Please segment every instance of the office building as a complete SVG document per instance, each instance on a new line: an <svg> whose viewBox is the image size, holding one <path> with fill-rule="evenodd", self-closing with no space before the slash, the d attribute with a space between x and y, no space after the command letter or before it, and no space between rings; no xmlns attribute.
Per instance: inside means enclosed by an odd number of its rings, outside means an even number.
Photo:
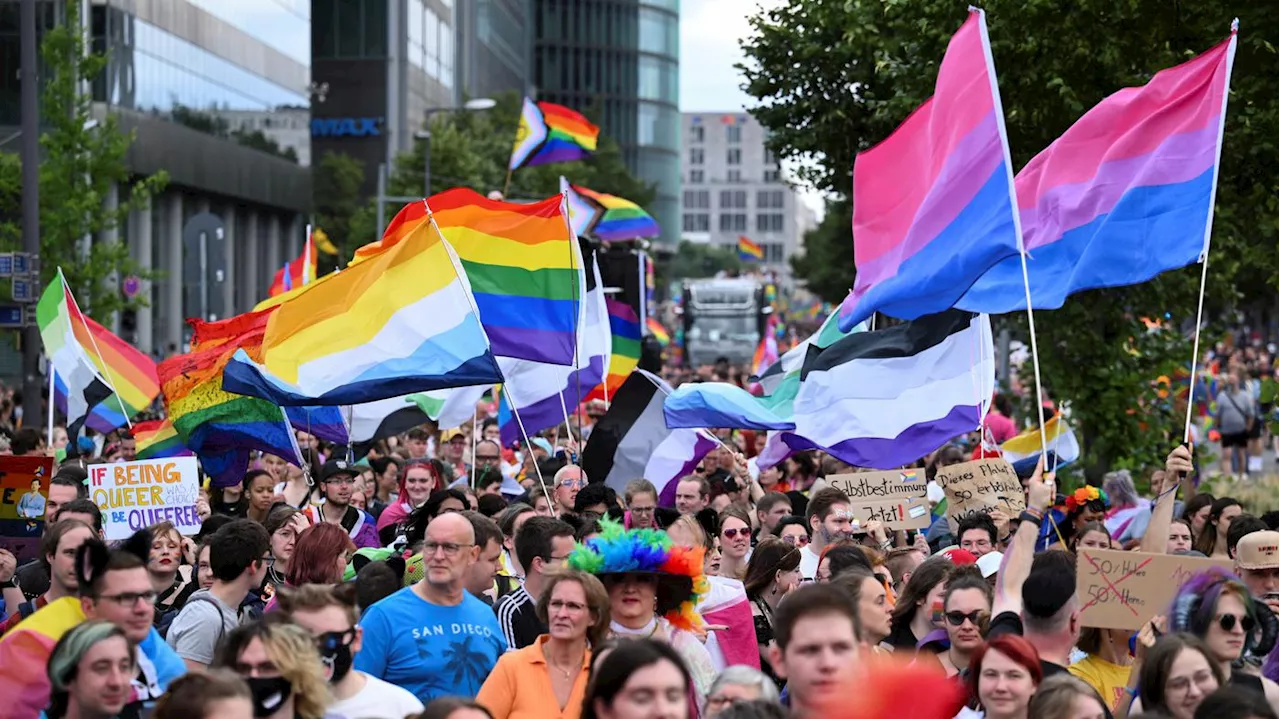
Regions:
<svg viewBox="0 0 1280 719"><path fill-rule="evenodd" d="M763 267L785 276L790 274L789 258L802 250L804 233L816 225L815 213L800 200L797 192L783 180L779 163L765 145L766 131L746 112L682 113L684 151L681 159L683 180L681 237L692 241L734 248L742 235L761 245L764 251Z"/></svg>
<svg viewBox="0 0 1280 719"><path fill-rule="evenodd" d="M164 169L169 175L169 185L144 209L132 212L122 227L100 233L92 242L126 242L139 264L163 272L162 278L139 288L150 304L113 323L118 331L144 351L168 352L181 347L188 333L183 318L194 316L224 317L249 309L264 296L275 269L300 250L311 199L310 172L251 133L234 132L221 113L252 113L264 120L278 113L292 117L310 105L310 25L308 0L278 0L253 4L206 0L92 0L86 3L92 48L107 55L106 69L91 85L95 115L116 114L121 130L137 133L126 160L129 171L140 178ZM10 137L19 124L19 1L0 0L0 97L0 137ZM202 266L199 248L183 236L190 219L210 212L223 223L223 243L206 247ZM42 33L62 16L54 11L64 3L39 2L37 22ZM117 187L106 197L109 208L124 195ZM16 142L0 147L0 151L17 152Z"/></svg>
<svg viewBox="0 0 1280 719"><path fill-rule="evenodd" d="M491 97L510 91L526 96L532 92L532 78L529 72L532 62L531 0L459 0L454 11L456 34L458 85L464 99Z"/></svg>
<svg viewBox="0 0 1280 719"><path fill-rule="evenodd" d="M625 163L636 176L656 186L658 196L648 209L663 227L662 241L673 245L680 235L680 146L678 96L679 40L679 1L671 0L534 0L534 80L538 99L562 104L580 111L601 127L601 138L618 143Z"/></svg>

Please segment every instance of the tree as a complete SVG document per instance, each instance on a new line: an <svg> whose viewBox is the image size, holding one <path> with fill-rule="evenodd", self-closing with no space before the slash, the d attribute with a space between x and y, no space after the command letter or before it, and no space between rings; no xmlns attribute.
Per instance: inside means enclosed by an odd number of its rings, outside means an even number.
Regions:
<svg viewBox="0 0 1280 719"><path fill-rule="evenodd" d="M654 258L655 283L660 285L659 290L680 279L712 277L722 270L733 275L742 270L743 265L734 248L693 242L682 240L674 253L665 252L656 254ZM666 296L663 292L658 296Z"/></svg>
<svg viewBox="0 0 1280 719"><path fill-rule="evenodd" d="M808 290L826 301L836 304L843 300L849 289L849 268L853 266L853 249L849 236L852 219L851 203L843 197L827 203L825 215L821 223L806 233L804 239L805 253L791 257L792 269L795 275L806 280Z"/></svg>
<svg viewBox="0 0 1280 719"><path fill-rule="evenodd" d="M42 65L41 115L44 128L41 134L40 198L41 280L47 284L61 267L82 309L101 321L116 311L146 302L141 296L128 300L121 293L117 279L133 275L153 280L156 274L132 261L125 242L93 242L86 254L81 238L104 231L118 230L131 210L142 206L168 182L164 171L139 180L132 178L124 160L135 136L121 132L113 115L94 121L91 96L79 92L81 83L89 84L105 67L105 55L86 52L78 2L60 4L64 11L62 22L45 34L41 47ZM0 154L0 249L21 250L21 158L12 154ZM103 205L112 186L120 187L117 208L110 211Z"/></svg>
<svg viewBox="0 0 1280 719"><path fill-rule="evenodd" d="M1020 168L1091 106L1118 89L1143 83L1154 71L1182 62L1225 38L1232 14L1240 14L1241 34L1233 72L1217 196L1206 299L1206 317L1223 317L1233 308L1273 301L1277 290L1277 197L1280 187L1277 165L1277 9L1274 4L1170 3L1153 0L1081 0L1067 9L1054 0L993 0L985 4L1014 165ZM964 6L938 0L898 3L792 0L751 19L752 34L743 42L745 90L761 103L754 116L770 131L770 147L781 156L802 161L801 176L821 189L847 197L853 155L885 138L931 91L948 38L964 22ZM1176 328L1195 317L1199 267L1165 273L1144 285L1079 293L1060 310L1036 313L1042 372L1056 399L1069 401L1093 468L1157 466L1173 441L1181 439L1181 418L1161 411L1151 381L1190 359L1190 340L1184 333L1148 333L1142 319L1167 317ZM819 260L803 266L817 292L829 301L839 301L854 277L852 263L846 264L844 287L817 273L826 266ZM805 251L823 259L848 255L850 235L816 231ZM1025 314L1006 318L1025 325Z"/></svg>
<svg viewBox="0 0 1280 719"><path fill-rule="evenodd" d="M324 153L313 169L313 192L316 224L322 228L339 251L337 261L349 256L357 247L370 241L364 237L352 237L352 224L362 207L359 193L365 177L363 166L349 155L329 151Z"/></svg>

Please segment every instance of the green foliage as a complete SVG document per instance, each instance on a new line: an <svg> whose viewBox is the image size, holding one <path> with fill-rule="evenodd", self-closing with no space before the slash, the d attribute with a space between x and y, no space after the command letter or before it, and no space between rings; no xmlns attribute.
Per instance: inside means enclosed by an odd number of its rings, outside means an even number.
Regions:
<svg viewBox="0 0 1280 719"><path fill-rule="evenodd" d="M854 265L853 246L849 238L852 219L852 205L847 199L841 198L827 203L825 215L821 223L806 233L804 238L805 254L791 257L792 269L796 276L806 279L808 290L828 303L840 304L848 293L851 282L849 269Z"/></svg>
<svg viewBox="0 0 1280 719"><path fill-rule="evenodd" d="M1280 415L1275 407L1280 399L1280 385L1274 377L1268 377L1261 380L1259 402L1272 408L1266 419L1269 433L1273 436L1280 434Z"/></svg>
<svg viewBox="0 0 1280 719"><path fill-rule="evenodd" d="M1276 71L1279 21L1275 3L1168 3L1161 0L1081 0L1068 6L1054 0L994 0L984 2L1015 167L1021 167L1099 100L1123 87L1141 84L1155 71L1182 62L1225 39L1231 17L1239 15L1242 29L1232 78L1215 213L1205 309L1206 318L1224 317L1233 308L1273 301L1277 291L1280 175L1277 164L1277 110L1280 91ZM938 66L950 36L965 19L965 5L939 0L872 2L865 0L791 0L751 18L752 34L743 42L745 90L760 102L754 114L770 133L770 146L781 157L801 162L801 177L823 190L847 197L853 155L886 138L932 91ZM1060 310L1036 313L1042 373L1055 399L1068 401L1092 471L1114 466L1156 467L1181 433L1181 413L1156 409L1149 382L1191 359L1190 338L1174 333L1149 336L1141 319L1167 317L1173 327L1194 319L1200 268L1169 272L1144 285L1079 293ZM795 268L825 300L838 301L853 281L853 266L849 258L851 240L847 215L828 232L816 229L806 241L807 258ZM1009 316L1026 339L1025 315ZM832 268L843 267L843 282ZM1030 383L1030 367L1021 375Z"/></svg>
<svg viewBox="0 0 1280 719"><path fill-rule="evenodd" d="M313 193L316 225L323 229L339 251L339 258L330 258L322 254L319 259L323 265L347 257L360 245L365 243L360 236L352 236L352 224L363 207L359 195L364 179L364 170L361 163L348 155L326 151L313 168ZM319 267L321 275L332 267Z"/></svg>
<svg viewBox="0 0 1280 719"><path fill-rule="evenodd" d="M41 48L43 73L41 101L43 130L41 134L40 198L41 282L48 283L60 265L82 309L101 321L115 311L141 304L144 298L125 299L119 290L118 279L133 275L152 280L156 275L133 261L123 240L114 243L94 242L86 256L81 239L87 234L121 228L131 209L145 206L149 198L165 186L168 176L163 172L138 180L131 177L124 161L134 137L120 131L115 117L108 115L89 128L93 119L91 98L78 92L81 83L88 83L106 68L103 54L85 54L78 3L63 3L63 21L45 34ZM21 160L16 154L0 154L0 249L10 251L22 249L21 204ZM103 204L112 186L126 185L119 192L117 210L108 212Z"/></svg>
<svg viewBox="0 0 1280 719"><path fill-rule="evenodd" d="M736 254L736 248L698 243L682 240L674 253L661 253L654 257L654 267L655 281L659 286L659 296L666 297L662 289L681 279L711 277L721 271L735 273L743 270L743 263Z"/></svg>

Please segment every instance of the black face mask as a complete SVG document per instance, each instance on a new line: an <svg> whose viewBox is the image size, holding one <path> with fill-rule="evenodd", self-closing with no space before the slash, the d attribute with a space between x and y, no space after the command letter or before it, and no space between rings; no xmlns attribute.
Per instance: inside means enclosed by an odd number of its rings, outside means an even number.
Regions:
<svg viewBox="0 0 1280 719"><path fill-rule="evenodd" d="M328 632L321 635L318 640L318 647L322 661L329 673L329 683L337 684L350 672L353 662L353 656L350 645L354 637L354 629L343 632Z"/></svg>
<svg viewBox="0 0 1280 719"><path fill-rule="evenodd" d="M291 698L292 688L291 683L284 677L263 678L259 677L250 677L245 679L251 691L255 718L262 719L275 713Z"/></svg>

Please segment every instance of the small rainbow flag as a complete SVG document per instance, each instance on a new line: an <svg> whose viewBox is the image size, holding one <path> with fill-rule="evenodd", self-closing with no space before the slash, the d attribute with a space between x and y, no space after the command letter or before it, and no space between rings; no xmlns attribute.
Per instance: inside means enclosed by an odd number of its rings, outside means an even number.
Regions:
<svg viewBox="0 0 1280 719"><path fill-rule="evenodd" d="M657 236L662 232L656 220L637 204L624 198L574 185L569 185L570 196L569 205L572 222L579 235L588 234L605 241L616 241ZM580 223L574 216L580 212L584 205L589 208L594 205L597 209L589 223Z"/></svg>
<svg viewBox="0 0 1280 719"><path fill-rule="evenodd" d="M317 274L317 256L314 242L312 237L308 236L301 255L296 259L288 262L275 273L274 279L269 291L269 296L277 296L315 281Z"/></svg>
<svg viewBox="0 0 1280 719"><path fill-rule="evenodd" d="M745 236L739 236L737 246L739 259L743 261L758 262L764 260L764 252L762 247Z"/></svg>
<svg viewBox="0 0 1280 719"><path fill-rule="evenodd" d="M132 433L136 443L136 451L137 459L156 459L180 456L188 456L192 454L184 445L171 420L167 418L162 420L156 420L134 423Z"/></svg>
<svg viewBox="0 0 1280 719"><path fill-rule="evenodd" d="M641 328L639 319L634 309L625 302L606 297L605 301L609 317L610 330L612 335L610 365L604 381L587 395L586 400L612 398L638 364L640 356Z"/></svg>
<svg viewBox="0 0 1280 719"><path fill-rule="evenodd" d="M651 316L646 318L646 327L650 334L658 341L661 346L666 347L670 344L671 336L664 326Z"/></svg>
<svg viewBox="0 0 1280 719"><path fill-rule="evenodd" d="M575 161L589 157L597 148L599 129L581 114L567 107L547 102L537 102L525 97L516 138L509 164L509 170L551 163Z"/></svg>

